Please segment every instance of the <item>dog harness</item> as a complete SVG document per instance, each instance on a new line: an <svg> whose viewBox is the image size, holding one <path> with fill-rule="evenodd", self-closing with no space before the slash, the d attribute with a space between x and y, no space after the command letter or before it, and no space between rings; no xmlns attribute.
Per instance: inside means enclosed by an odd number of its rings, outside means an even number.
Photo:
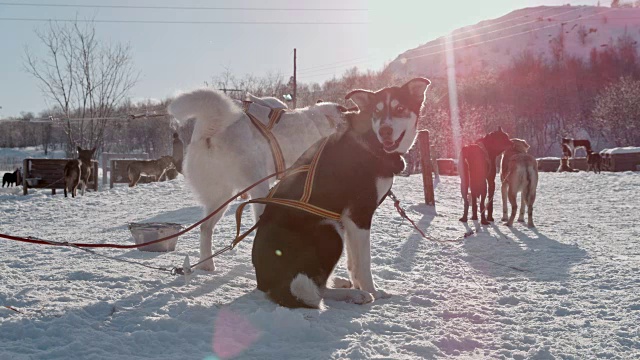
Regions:
<svg viewBox="0 0 640 360"><path fill-rule="evenodd" d="M276 109L256 104L251 101L242 101L242 108L244 112L249 118L253 124L267 141L271 148L276 171L277 175L276 179L280 180L285 176L286 170L286 164L283 153L277 139L273 133L274 126L276 126L287 109L275 108ZM325 115L331 128L336 128L336 122L332 117ZM266 121L260 120L266 117Z"/></svg>
<svg viewBox="0 0 640 360"><path fill-rule="evenodd" d="M236 237L231 246L234 247L256 228L258 224L256 223L253 227L240 235L241 221L241 216L246 205L253 203L266 204L273 204L297 209L325 218L337 221L341 220L341 214L328 210L319 207L309 203L313 188L317 166L320 158L325 146L329 140L328 136L320 145L310 164L301 166L287 171L283 174L283 179L292 175L306 172L307 176L305 180L302 197L298 200L277 198L273 197L276 192L280 182L274 186L266 197L250 200L243 203L236 209Z"/></svg>
<svg viewBox="0 0 640 360"><path fill-rule="evenodd" d="M268 123L266 124L259 120L253 112L252 101L243 101L243 110L250 119L253 124L265 138L270 145L274 161L276 172L281 174L277 176L278 181L284 176L286 167L284 157L280 146L275 136L272 131L275 125L279 122L282 115L285 111L285 109L270 109L268 116Z"/></svg>

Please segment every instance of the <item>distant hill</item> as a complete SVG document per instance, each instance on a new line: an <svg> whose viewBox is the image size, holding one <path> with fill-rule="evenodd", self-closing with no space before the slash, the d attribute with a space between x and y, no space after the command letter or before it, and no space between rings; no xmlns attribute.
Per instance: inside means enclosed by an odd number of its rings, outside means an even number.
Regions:
<svg viewBox="0 0 640 360"><path fill-rule="evenodd" d="M593 48L601 50L613 45L621 37L628 36L636 46L640 36L640 8L616 8L585 6L542 6L517 10L499 18L485 21L453 31L451 46L454 50L456 76L462 77L493 70L499 70L507 66L517 57L528 51L535 55L540 54L549 60L559 57L570 55L588 61ZM406 51L389 64L385 71L405 78L410 76L445 77L447 72L444 36L413 49Z"/></svg>

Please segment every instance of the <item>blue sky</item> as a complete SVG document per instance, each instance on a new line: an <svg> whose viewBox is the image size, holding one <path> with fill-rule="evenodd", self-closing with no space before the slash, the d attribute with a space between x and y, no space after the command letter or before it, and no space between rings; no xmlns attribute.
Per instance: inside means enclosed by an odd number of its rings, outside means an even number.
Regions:
<svg viewBox="0 0 640 360"><path fill-rule="evenodd" d="M368 24L329 25L201 24L96 23L97 36L106 41L130 43L135 67L141 72L141 79L129 96L134 99L164 98L178 91L199 86L227 68L237 75L251 74L261 76L270 73L280 73L287 77L292 73L293 47L298 49L299 82L322 82L352 66L370 69L378 69L404 51L443 35L459 27L498 17L523 7L566 4L568 0L440 0L334 0L312 1L274 0L197 1L159 0L108 1L102 0L61 0L17 1L1 1L1 3L164 6L294 8L357 8L365 11L246 11L91 8L0 5L0 18L47 19L94 18L98 20L224 21L335 22L364 22ZM48 107L35 79L23 70L25 45L37 55L41 53L41 46L34 32L36 28L46 28L46 22L0 20L0 118L17 115L22 111L38 112ZM597 0L571 1L575 5L595 5Z"/></svg>

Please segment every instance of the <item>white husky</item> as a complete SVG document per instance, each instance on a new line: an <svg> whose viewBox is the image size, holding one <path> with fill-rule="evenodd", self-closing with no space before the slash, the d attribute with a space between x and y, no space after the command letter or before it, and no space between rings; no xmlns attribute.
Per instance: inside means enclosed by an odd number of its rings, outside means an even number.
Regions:
<svg viewBox="0 0 640 360"><path fill-rule="evenodd" d="M178 96L168 106L169 113L182 122L192 118L197 118L191 142L188 146L184 162L184 172L186 180L207 214L211 213L237 192L276 171L271 148L268 142L241 108L241 103L233 100L221 92L209 89L198 89ZM335 125L344 122L343 107L334 103L319 103L306 108L285 111L272 131L282 151L286 167L291 166L296 159L316 141L335 132ZM225 212L223 210L200 226L200 259L202 260L212 255L212 242L213 228ZM270 187L275 183L276 179L272 178L269 182L264 182L249 191L249 197L254 198L265 197ZM274 98L259 98L251 97L252 101L259 105L274 108L286 108L285 104ZM215 270L213 258L202 263L198 268L209 271ZM263 210L263 206L253 204L253 211L256 221Z"/></svg>

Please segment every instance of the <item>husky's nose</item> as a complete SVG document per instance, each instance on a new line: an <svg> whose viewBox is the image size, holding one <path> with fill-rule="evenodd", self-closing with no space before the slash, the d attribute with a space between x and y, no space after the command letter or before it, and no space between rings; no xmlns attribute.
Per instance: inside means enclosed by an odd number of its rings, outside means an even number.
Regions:
<svg viewBox="0 0 640 360"><path fill-rule="evenodd" d="M384 126L380 127L378 132L380 136L383 140L386 140L391 139L393 132L393 130L391 126Z"/></svg>

